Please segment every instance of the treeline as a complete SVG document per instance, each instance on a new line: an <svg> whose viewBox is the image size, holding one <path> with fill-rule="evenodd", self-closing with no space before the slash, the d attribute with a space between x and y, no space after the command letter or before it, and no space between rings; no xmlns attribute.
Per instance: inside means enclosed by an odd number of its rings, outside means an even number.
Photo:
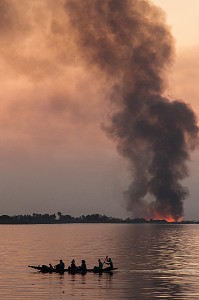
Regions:
<svg viewBox="0 0 199 300"><path fill-rule="evenodd" d="M0 224L56 224L79 223L122 223L126 224L135 223L154 223L162 224L169 223L165 220L152 220L154 219L147 220L143 218L127 218L125 219L112 217L110 216L102 215L98 214L84 215L78 217L74 217L70 215L65 215L60 212L56 213L58 214L42 214L34 213L31 215L27 214L23 215L16 215L12 216L6 215L1 215L0 218ZM183 221L181 222L173 222L173 224L177 223L177 224L181 223L182 224L199 224L199 221Z"/></svg>

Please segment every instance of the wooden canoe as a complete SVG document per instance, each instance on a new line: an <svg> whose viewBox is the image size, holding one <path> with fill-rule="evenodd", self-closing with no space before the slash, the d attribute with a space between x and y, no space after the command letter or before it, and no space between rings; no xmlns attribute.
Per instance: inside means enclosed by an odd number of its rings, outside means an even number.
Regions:
<svg viewBox="0 0 199 300"><path fill-rule="evenodd" d="M84 274L88 272L95 273L112 273L112 271L116 270L119 268L114 268L111 270L107 270L105 269L99 270L95 268L91 269L87 269L86 271L81 271L83 270L76 268L78 269L72 270L67 268L62 270L58 270L54 268L51 268L47 266L35 266L29 265L28 267L35 269L43 273L69 273L74 274L78 273L80 274Z"/></svg>

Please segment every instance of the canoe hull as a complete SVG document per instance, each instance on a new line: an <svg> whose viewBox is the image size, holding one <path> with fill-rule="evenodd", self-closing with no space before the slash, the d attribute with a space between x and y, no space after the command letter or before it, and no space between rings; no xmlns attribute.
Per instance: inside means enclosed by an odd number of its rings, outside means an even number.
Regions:
<svg viewBox="0 0 199 300"><path fill-rule="evenodd" d="M101 270L91 269L87 269L85 273L85 271L77 270L79 269L75 270L73 270L66 268L68 269L59 270L53 269L48 267L36 266L29 265L28 267L35 269L43 273L63 273L67 272L65 273L77 274L75 273L80 274L84 274L88 272L95 273L112 273L112 271L119 269L117 268L113 268L113 270L107 270L103 269Z"/></svg>

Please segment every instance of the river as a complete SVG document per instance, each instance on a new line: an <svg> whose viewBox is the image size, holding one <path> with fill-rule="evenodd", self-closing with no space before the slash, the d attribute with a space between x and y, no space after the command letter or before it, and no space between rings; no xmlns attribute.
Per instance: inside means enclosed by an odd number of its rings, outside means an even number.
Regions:
<svg viewBox="0 0 199 300"><path fill-rule="evenodd" d="M17 300L22 299L31 300L83 299L87 300L94 299L102 300L107 299L143 299L199 299L199 225L139 224L59 224L55 225L0 225L0 300ZM102 275L89 273L85 275L57 274L43 274L27 267L28 265L57 264L60 258L68 266L73 258L79 266L84 258L89 268L97 264L97 258L103 259L108 255L112 258L114 266L119 268L113 275L107 274Z"/></svg>

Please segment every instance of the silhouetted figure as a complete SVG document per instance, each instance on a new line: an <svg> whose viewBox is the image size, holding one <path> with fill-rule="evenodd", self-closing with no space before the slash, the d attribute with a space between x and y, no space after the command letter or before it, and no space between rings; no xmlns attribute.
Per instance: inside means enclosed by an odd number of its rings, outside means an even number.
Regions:
<svg viewBox="0 0 199 300"><path fill-rule="evenodd" d="M72 271L74 271L78 268L77 267L75 263L75 262L74 258L71 262L71 266L68 268Z"/></svg>
<svg viewBox="0 0 199 300"><path fill-rule="evenodd" d="M46 265L42 265L42 268L46 268L47 270L48 266Z"/></svg>
<svg viewBox="0 0 199 300"><path fill-rule="evenodd" d="M56 270L61 271L63 271L65 267L65 265L63 261L61 260L60 259L60 263L55 266Z"/></svg>
<svg viewBox="0 0 199 300"><path fill-rule="evenodd" d="M51 263L50 262L49 267L50 269L54 269Z"/></svg>
<svg viewBox="0 0 199 300"><path fill-rule="evenodd" d="M112 258L107 258L107 259L104 263L110 266L104 269L104 270L108 270L106 271L111 270L113 270L113 263L111 259Z"/></svg>
<svg viewBox="0 0 199 300"><path fill-rule="evenodd" d="M85 260L82 260L82 265L81 263L80 269L82 272L86 272L87 271L86 262Z"/></svg>
<svg viewBox="0 0 199 300"><path fill-rule="evenodd" d="M101 270L103 269L103 264L101 260L102 259L98 259L98 269Z"/></svg>
<svg viewBox="0 0 199 300"><path fill-rule="evenodd" d="M98 266L96 266L93 268L95 272L99 272L102 271L103 267L103 263L102 263L101 259L98 259Z"/></svg>

